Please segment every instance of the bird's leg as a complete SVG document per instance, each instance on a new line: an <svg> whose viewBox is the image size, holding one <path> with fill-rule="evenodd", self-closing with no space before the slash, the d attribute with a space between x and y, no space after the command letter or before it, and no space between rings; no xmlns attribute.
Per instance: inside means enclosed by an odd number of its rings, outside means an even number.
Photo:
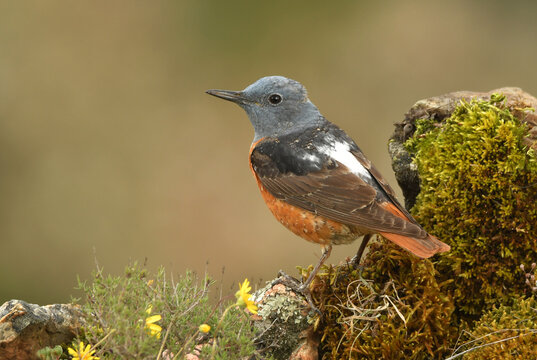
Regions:
<svg viewBox="0 0 537 360"><path fill-rule="evenodd" d="M354 268L356 268L360 265L360 261L364 251L366 247L372 236L371 234L365 234L363 238L359 248L355 257L351 260L351 264L352 264Z"/></svg>
<svg viewBox="0 0 537 360"><path fill-rule="evenodd" d="M271 282L271 286L275 286L277 284L282 284L293 291L298 294L302 294L305 298L308 304L313 311L322 316L322 314L320 311L313 303L309 289L303 290L300 281L293 277L284 273L281 269L278 273L278 278Z"/></svg>
<svg viewBox="0 0 537 360"><path fill-rule="evenodd" d="M299 291L303 293L307 292L309 295L309 287L311 283L316 275L319 269L327 258L328 258L330 254L332 249L332 245L324 245L322 248L322 254L317 264L309 275L306 281L300 286Z"/></svg>
<svg viewBox="0 0 537 360"><path fill-rule="evenodd" d="M332 246L330 245L325 245L322 249L322 254L319 261L310 274L305 282L298 286L300 284L298 280L286 274L280 270L279 274L279 278L272 282L271 286L278 284L282 284L296 292L301 294L305 297L307 302L311 309L317 313L322 316L322 314L320 311L313 303L309 286L313 280L319 269L327 258L328 258L331 252Z"/></svg>

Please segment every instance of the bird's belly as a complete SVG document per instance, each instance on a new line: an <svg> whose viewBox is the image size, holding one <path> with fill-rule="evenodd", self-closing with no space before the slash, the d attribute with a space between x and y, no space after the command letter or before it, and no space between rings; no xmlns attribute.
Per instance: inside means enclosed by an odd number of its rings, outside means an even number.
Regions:
<svg viewBox="0 0 537 360"><path fill-rule="evenodd" d="M276 198L271 194L259 183L262 196L270 210L279 222L295 234L309 241L323 245L334 244L346 244L355 240L365 233L356 227L343 224L336 222L303 209L296 207Z"/></svg>

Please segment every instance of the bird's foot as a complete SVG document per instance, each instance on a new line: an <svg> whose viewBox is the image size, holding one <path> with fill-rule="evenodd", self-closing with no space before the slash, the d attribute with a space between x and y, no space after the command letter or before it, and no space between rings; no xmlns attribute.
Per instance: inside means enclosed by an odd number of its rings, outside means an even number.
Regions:
<svg viewBox="0 0 537 360"><path fill-rule="evenodd" d="M298 289L299 286L300 288L301 283L299 280L287 274L282 270L281 269L278 273L278 278L274 280L271 284L273 286L277 284L282 284L294 290Z"/></svg>
<svg viewBox="0 0 537 360"><path fill-rule="evenodd" d="M364 266L361 263L360 265L360 261L361 259L356 255L350 259L349 264L351 266L355 269L363 269Z"/></svg>
<svg viewBox="0 0 537 360"><path fill-rule="evenodd" d="M298 289L298 292L303 295L306 299L310 308L322 318L324 316L323 315L319 308L316 307L313 303L312 297L311 296L311 292L309 288L309 287L300 286Z"/></svg>
<svg viewBox="0 0 537 360"><path fill-rule="evenodd" d="M287 287L296 293L303 295L307 302L309 306L313 311L322 316L322 312L313 304L313 301L311 296L311 292L309 288L309 284L302 283L297 279L291 276L280 270L278 273L278 278L274 280L271 284L273 286L279 284L281 284Z"/></svg>
<svg viewBox="0 0 537 360"><path fill-rule="evenodd" d="M357 261L356 257L355 255L348 263L348 265L353 268L351 269L358 270L359 276L361 277L363 272L365 268L364 264Z"/></svg>

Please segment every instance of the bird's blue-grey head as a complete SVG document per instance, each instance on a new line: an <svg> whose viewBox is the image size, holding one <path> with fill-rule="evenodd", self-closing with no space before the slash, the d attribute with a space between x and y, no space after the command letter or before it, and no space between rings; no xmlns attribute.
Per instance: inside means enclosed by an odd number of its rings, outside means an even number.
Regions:
<svg viewBox="0 0 537 360"><path fill-rule="evenodd" d="M315 126L324 120L315 105L308 98L306 88L297 81L281 76L268 76L258 80L241 91L217 90L208 90L207 93L236 103L246 111L255 131L254 141L267 137L276 136Z"/></svg>

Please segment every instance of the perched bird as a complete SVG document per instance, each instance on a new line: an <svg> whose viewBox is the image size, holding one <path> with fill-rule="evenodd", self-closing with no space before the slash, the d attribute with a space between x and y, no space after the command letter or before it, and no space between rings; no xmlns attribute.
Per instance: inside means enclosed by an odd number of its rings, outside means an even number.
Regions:
<svg viewBox="0 0 537 360"><path fill-rule="evenodd" d="M360 237L365 236L356 258L358 263L370 235L378 233L403 248L422 258L427 258L439 252L449 251L450 247L425 231L397 200L393 190L352 139L341 129L324 118L317 108L309 99L305 87L297 81L280 76L268 76L260 79L241 91L217 90L207 90L208 94L236 103L245 110L254 128L255 133L249 156L250 166L266 204L277 220L298 236L322 246L322 257L300 289L307 290L319 268L329 255L333 245L349 243Z"/></svg>

